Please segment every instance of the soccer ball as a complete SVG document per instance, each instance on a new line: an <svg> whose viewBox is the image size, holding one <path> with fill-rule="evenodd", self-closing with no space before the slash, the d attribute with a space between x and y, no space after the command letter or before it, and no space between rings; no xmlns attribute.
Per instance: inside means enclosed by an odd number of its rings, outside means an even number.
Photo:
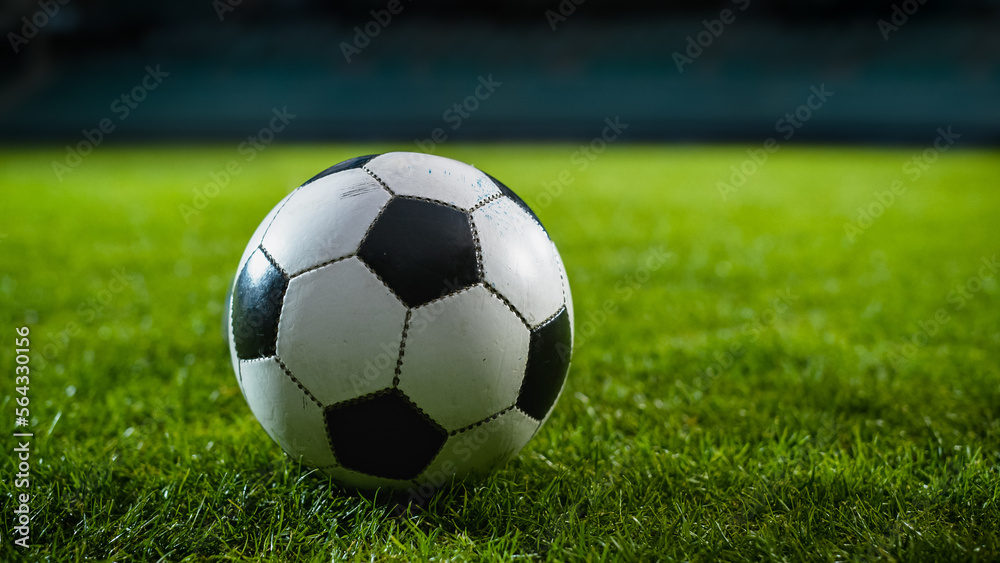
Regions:
<svg viewBox="0 0 1000 563"><path fill-rule="evenodd" d="M410 489L492 471L518 453L548 417L561 392L570 363L573 337L573 309L567 275L556 247L532 210L505 185L467 164L432 155L400 152L354 158L329 168L290 193L262 220L240 260L228 308L228 335L234 370L245 398L264 429L289 455L321 470L340 483L362 489Z"/></svg>

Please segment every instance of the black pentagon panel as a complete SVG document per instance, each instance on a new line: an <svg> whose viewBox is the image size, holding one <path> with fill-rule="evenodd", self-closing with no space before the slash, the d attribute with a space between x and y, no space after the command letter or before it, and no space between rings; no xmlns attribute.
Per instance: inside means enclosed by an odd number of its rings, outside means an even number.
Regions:
<svg viewBox="0 0 1000 563"><path fill-rule="evenodd" d="M415 307L479 282L480 278L476 245L472 232L468 215L461 211L435 203L405 198L396 198L387 205L360 246L359 255L409 307Z"/></svg>
<svg viewBox="0 0 1000 563"><path fill-rule="evenodd" d="M487 175L499 188L504 195L512 200L525 211L545 230L544 226L534 212L527 203L522 200L515 192L491 175L487 174Z"/></svg>
<svg viewBox="0 0 1000 563"><path fill-rule="evenodd" d="M238 277L232 296L232 317L234 342L238 358L243 359L252 359L273 356L276 352L276 342L279 318L284 297L289 281L287 275L275 265L259 247L250 257Z"/></svg>
<svg viewBox="0 0 1000 563"><path fill-rule="evenodd" d="M447 432L421 414L415 405L398 388L393 390L330 406L325 409L326 427L335 456L344 467L365 474L390 479L407 480L416 478L437 454L447 438Z"/></svg>
<svg viewBox="0 0 1000 563"><path fill-rule="evenodd" d="M380 154L372 154L349 159L330 167L311 178L309 180L302 184L303 186L319 179L341 171L363 167L368 162Z"/></svg>
<svg viewBox="0 0 1000 563"><path fill-rule="evenodd" d="M545 324L532 331L525 374L517 401L517 407L533 418L541 421L552 407L565 380L569 366L572 352L572 336L569 315L564 307L558 315Z"/></svg>

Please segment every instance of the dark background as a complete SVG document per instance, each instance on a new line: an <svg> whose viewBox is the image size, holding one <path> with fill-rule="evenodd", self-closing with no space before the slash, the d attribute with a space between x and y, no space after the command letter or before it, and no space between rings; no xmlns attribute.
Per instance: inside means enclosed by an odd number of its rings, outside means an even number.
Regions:
<svg viewBox="0 0 1000 563"><path fill-rule="evenodd" d="M274 107L296 114L295 125L282 134L285 140L406 140L426 138L438 127L455 140L589 138L600 133L605 118L620 116L633 140L710 141L758 141L774 133L776 121L806 102L812 85L835 92L795 133L796 141L927 144L938 127L951 126L965 143L1000 143L1000 0L861 2L750 0L746 2L662 2L627 0L562 1L575 9L552 29L545 11L559 12L560 0L493 3L401 0L402 10L347 63L340 44L354 42L355 30L373 20L370 10L385 10L388 0L331 4L314 0L218 2L207 0L149 3L120 0L4 1L0 13L5 40L0 49L0 137L5 141L75 142L106 117L114 122L113 141L227 139L244 137L267 125ZM673 57L727 8L736 18L680 73ZM140 84L147 66L158 66L170 75L122 120L111 110L114 101ZM475 92L480 75L502 84L455 128L444 112ZM914 12L886 41L877 21L900 21L902 7ZM29 39L22 17L47 22ZM35 16L47 7L59 6L55 16ZM26 38L15 54L11 33Z"/></svg>

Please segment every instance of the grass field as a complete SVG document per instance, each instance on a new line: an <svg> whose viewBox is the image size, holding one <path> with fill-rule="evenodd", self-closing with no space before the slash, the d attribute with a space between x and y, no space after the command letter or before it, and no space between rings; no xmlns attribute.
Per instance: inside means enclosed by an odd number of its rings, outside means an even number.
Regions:
<svg viewBox="0 0 1000 563"><path fill-rule="evenodd" d="M325 167L346 158L400 146L270 146L248 163L234 146L101 147L58 182L50 164L66 150L4 148L0 154L0 257L0 357L5 375L0 393L4 521L0 560L463 560L680 559L713 560L997 560L1000 556L1000 292L997 277L1000 152L951 149L923 168L911 162L923 149L783 148L734 190L718 188L747 157L746 147L612 146L581 171L570 145L447 145L443 154L475 165L502 179L536 208L562 252L574 290L578 344L566 389L549 422L513 462L483 482L444 490L425 508L409 509L348 493L288 459L258 425L238 390L219 325L226 289L244 244L261 218L286 192ZM13 546L15 446L14 328L31 329L30 552ZM241 171L215 196L197 200L193 194L234 159ZM859 206L879 215L859 222Z"/></svg>

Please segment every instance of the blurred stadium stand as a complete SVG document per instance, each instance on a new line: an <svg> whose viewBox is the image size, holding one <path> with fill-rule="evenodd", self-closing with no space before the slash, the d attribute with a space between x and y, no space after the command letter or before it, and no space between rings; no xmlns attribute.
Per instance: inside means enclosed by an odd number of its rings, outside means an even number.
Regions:
<svg viewBox="0 0 1000 563"><path fill-rule="evenodd" d="M5 141L73 141L107 117L116 122L115 141L138 139L199 140L241 138L266 125L273 108L285 107L297 117L282 138L292 140L424 139L439 127L452 139L587 139L600 132L605 118L620 116L632 140L757 141L775 134L775 122L807 101L812 85L835 93L795 134L795 141L901 143L928 143L939 126L950 126L969 143L1000 143L1000 0L852 2L771 0L657 2L629 0L585 0L553 30L545 14L570 5L571 0L519 1L496 4L401 0L403 8L348 64L341 49L389 0L341 2L229 0L221 22L216 10L223 0L147 3L107 0L3 0L0 17L6 40L0 55L0 137ZM672 57L725 9L733 10L736 18L680 73ZM124 121L111 111L113 100L140 84L149 64L170 74ZM444 112L474 93L481 75L502 84L455 130ZM23 35L25 19L54 4L60 8L32 39ZM905 6L916 11L885 40L877 22L891 20L895 7ZM27 38L15 54L11 34Z"/></svg>

